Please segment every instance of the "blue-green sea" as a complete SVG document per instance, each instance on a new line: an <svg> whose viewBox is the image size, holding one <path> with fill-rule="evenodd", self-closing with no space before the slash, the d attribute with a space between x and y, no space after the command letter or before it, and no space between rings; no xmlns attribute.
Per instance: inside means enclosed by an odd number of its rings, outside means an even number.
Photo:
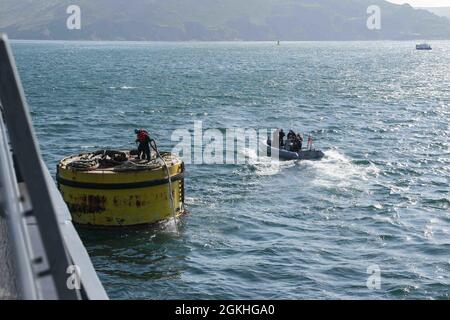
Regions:
<svg viewBox="0 0 450 320"><path fill-rule="evenodd" d="M285 128L313 135L316 148L324 150L326 157L321 161L291 161L276 163L268 158L257 158L254 150L246 150L249 162L241 165L187 165L186 204L190 213L179 221L179 236L169 223L151 227L114 231L78 229L101 279L111 299L450 299L450 152L449 133L450 111L450 42L432 42L432 52L415 51L415 42L327 42L271 43L244 43L19 42L15 41L13 48L44 159L53 175L58 161L66 155L95 149L134 147L134 128L147 128L163 149L169 150L176 144L169 139L175 129L192 129L195 121L203 121L203 129L250 128ZM380 270L380 288L367 286L371 270Z"/></svg>

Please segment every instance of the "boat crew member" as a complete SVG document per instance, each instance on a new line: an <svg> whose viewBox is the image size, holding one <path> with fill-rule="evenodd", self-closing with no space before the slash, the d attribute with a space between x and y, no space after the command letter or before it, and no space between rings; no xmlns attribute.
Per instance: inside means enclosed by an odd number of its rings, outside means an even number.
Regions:
<svg viewBox="0 0 450 320"><path fill-rule="evenodd" d="M287 139L290 140L295 140L296 136L295 132L292 130L290 130L287 136Z"/></svg>
<svg viewBox="0 0 450 320"><path fill-rule="evenodd" d="M302 148L302 145L304 140L303 139L303 138L300 133L297 134L297 138L299 145L299 149L301 152Z"/></svg>
<svg viewBox="0 0 450 320"><path fill-rule="evenodd" d="M284 146L284 139L286 135L284 131L282 130L284 129L280 129L279 134L279 145L280 147Z"/></svg>
<svg viewBox="0 0 450 320"><path fill-rule="evenodd" d="M135 133L137 136L136 143L139 143L138 148L138 158L141 159L147 159L149 162L151 159L150 142L150 138L149 134L146 130L142 129L137 129L136 128Z"/></svg>
<svg viewBox="0 0 450 320"><path fill-rule="evenodd" d="M284 146L283 139L284 141L285 134L283 130L284 129L276 129L273 134L273 137L272 142L275 143L276 143L277 140L279 143L278 147L280 147Z"/></svg>

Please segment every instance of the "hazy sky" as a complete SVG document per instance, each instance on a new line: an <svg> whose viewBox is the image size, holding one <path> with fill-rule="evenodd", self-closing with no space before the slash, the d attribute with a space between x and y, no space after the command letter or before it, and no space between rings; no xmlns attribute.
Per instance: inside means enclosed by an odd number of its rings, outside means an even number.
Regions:
<svg viewBox="0 0 450 320"><path fill-rule="evenodd" d="M410 5L418 7L450 7L450 0L388 0L388 1L399 4L409 3Z"/></svg>

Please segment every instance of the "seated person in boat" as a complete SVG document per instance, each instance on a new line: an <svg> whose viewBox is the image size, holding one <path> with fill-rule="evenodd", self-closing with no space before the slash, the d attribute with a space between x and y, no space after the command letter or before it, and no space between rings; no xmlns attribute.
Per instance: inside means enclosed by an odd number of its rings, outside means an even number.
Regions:
<svg viewBox="0 0 450 320"><path fill-rule="evenodd" d="M287 139L290 140L295 140L296 135L294 131L292 130L290 130L287 136Z"/></svg>
<svg viewBox="0 0 450 320"><path fill-rule="evenodd" d="M299 146L299 151L301 151L302 150L303 138L299 132L296 137L297 137L297 139Z"/></svg>
<svg viewBox="0 0 450 320"><path fill-rule="evenodd" d="M290 130L288 134L288 138L287 142L288 150L294 152L298 152L302 150L303 137L298 133L297 135L293 130Z"/></svg>

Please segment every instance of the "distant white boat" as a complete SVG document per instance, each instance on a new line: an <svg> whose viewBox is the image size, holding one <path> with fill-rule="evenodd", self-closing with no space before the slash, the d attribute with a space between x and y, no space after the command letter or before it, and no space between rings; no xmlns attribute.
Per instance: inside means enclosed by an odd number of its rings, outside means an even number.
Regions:
<svg viewBox="0 0 450 320"><path fill-rule="evenodd" d="M416 46L416 50L432 50L432 48L429 44L425 43L421 43L423 44L417 44Z"/></svg>

